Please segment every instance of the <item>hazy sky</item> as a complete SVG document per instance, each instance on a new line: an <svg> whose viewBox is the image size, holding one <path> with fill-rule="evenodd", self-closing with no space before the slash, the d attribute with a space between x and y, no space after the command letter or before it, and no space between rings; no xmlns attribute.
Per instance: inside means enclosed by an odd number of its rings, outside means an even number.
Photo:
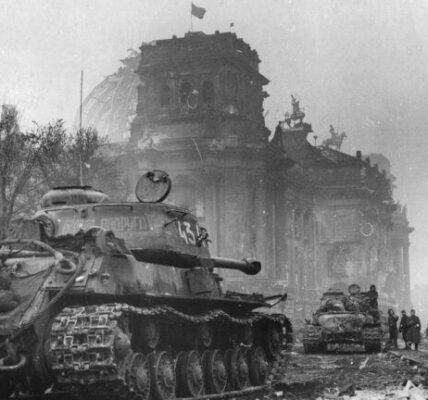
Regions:
<svg viewBox="0 0 428 400"><path fill-rule="evenodd" d="M353 154L359 148L365 153L382 152L391 160L393 173L397 176L395 198L408 205L410 223L417 229L411 236L412 282L428 281L428 134L428 0L194 0L195 4L207 8L204 20L194 19L194 29L210 33L229 30L229 24L233 21L235 32L257 50L262 61L259 69L270 81L267 90L270 96L265 103L268 125L271 130L289 107L289 93L297 94L320 140L328 136L328 124L333 124L349 134L342 150ZM61 117L71 124L79 102L80 69L85 69L85 88L86 94L106 76L114 72L130 48L137 48L143 42L183 35L190 27L190 0L0 0L0 101L17 104L22 111L22 123L29 126L32 120L42 123Z"/></svg>

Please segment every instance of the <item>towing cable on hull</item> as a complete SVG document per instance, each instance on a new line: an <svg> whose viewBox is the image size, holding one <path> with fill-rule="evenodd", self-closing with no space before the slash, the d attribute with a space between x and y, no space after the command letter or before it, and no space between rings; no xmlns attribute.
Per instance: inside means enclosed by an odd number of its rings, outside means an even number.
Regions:
<svg viewBox="0 0 428 400"><path fill-rule="evenodd" d="M63 297L73 284L83 269L83 263L79 262L77 266L74 262L64 256L62 252L56 250L47 244L38 240L22 239L12 239L8 240L0 241L0 246L21 244L25 247L33 245L37 246L47 251L52 254L55 260L54 268L61 273L72 273L72 275L65 285L49 302L46 307L35 315L27 322L21 326L9 337L0 344L0 348L6 348L7 356L0 358L0 372L14 372L22 369L27 365L28 360L25 354L19 352L19 355L11 342L20 335L27 329L33 325L36 320L51 309ZM13 256L19 253L22 248L13 253L12 250L7 257Z"/></svg>

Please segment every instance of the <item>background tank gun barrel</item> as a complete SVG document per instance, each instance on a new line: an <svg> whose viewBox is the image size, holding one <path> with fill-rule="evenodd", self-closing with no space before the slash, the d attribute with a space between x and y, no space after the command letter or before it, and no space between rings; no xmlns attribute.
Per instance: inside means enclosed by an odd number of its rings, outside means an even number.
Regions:
<svg viewBox="0 0 428 400"><path fill-rule="evenodd" d="M218 257L206 258L196 256L163 249L132 249L131 252L138 261L143 262L159 264L181 268L185 268L190 269L196 267L201 267L227 269L239 270L248 275L255 275L259 273L261 269L261 265L260 261L249 259L238 260Z"/></svg>

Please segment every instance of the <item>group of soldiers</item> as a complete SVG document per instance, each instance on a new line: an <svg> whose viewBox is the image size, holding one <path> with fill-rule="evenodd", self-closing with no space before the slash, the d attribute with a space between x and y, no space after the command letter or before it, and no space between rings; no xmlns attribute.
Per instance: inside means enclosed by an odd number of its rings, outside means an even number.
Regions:
<svg viewBox="0 0 428 400"><path fill-rule="evenodd" d="M401 310L401 317L400 322L397 328L397 324L399 317L395 313L393 309L389 309L388 312L389 340L388 347L392 347L398 349L397 341L399 331L402 335L405 345L404 350L411 350L413 344L415 352L417 351L421 338L421 323L419 317L415 315L415 311L413 308L410 312L410 316L408 316L405 310Z"/></svg>

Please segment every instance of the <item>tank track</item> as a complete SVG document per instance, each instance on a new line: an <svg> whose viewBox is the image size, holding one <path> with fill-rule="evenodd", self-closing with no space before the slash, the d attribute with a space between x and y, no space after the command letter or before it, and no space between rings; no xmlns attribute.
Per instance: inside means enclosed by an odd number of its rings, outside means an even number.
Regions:
<svg viewBox="0 0 428 400"><path fill-rule="evenodd" d="M366 352L379 352L381 349L382 332L380 327L376 326L372 326L374 327L365 327L363 330L363 342Z"/></svg>
<svg viewBox="0 0 428 400"><path fill-rule="evenodd" d="M303 336L303 344L305 353L317 353L323 350L322 337L322 332L321 334L322 328L319 326L312 325L308 325L304 327Z"/></svg>
<svg viewBox="0 0 428 400"><path fill-rule="evenodd" d="M76 398L84 397L99 398L105 400L113 399L142 400L149 398L149 394L141 393L132 364L136 354L143 355L150 367L159 355L160 350L153 350L146 354L134 353L131 349L132 334L127 328L127 322L133 318L160 318L178 326L185 324L203 324L210 323L221 324L252 325L262 322L282 324L284 316L253 313L247 317L234 317L221 310L213 310L202 315L189 315L168 306L138 307L126 304L115 303L93 306L64 308L54 319L51 327L49 344L48 361L56 382L52 391L58 393L76 394ZM203 393L195 397L177 396L182 399L222 399L233 398L248 399L261 394L268 396L277 381L281 380L285 371L288 358L284 349L275 358L269 365L270 371L266 382L260 385L248 387L241 390L226 389L224 393L210 394ZM173 355L176 366L179 353ZM152 397L160 399L159 397L152 393Z"/></svg>

